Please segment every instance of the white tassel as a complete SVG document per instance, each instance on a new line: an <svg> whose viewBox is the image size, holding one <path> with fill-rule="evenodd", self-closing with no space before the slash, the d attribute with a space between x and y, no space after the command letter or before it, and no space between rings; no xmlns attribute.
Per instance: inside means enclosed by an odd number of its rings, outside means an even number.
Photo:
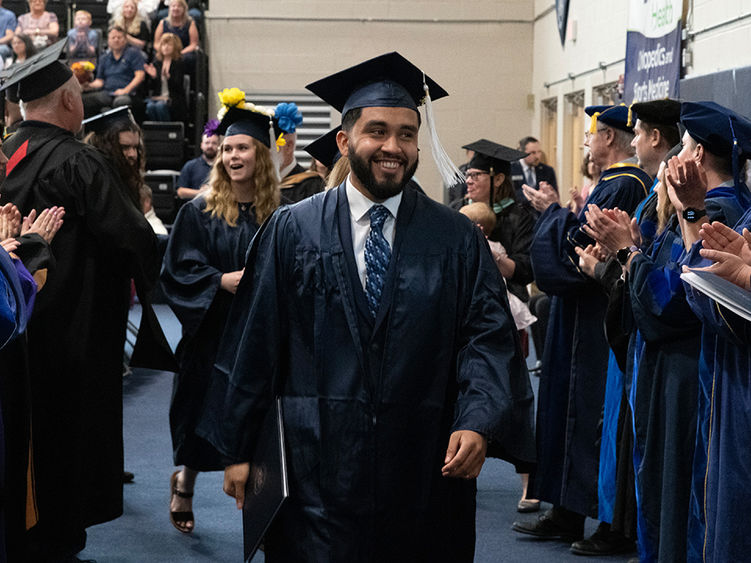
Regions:
<svg viewBox="0 0 751 563"><path fill-rule="evenodd" d="M423 74L423 88L425 92L424 102L426 123L430 140L432 154L443 182L446 187L450 187L454 185L465 181L465 177L452 161L443 147L438 136L429 90Z"/></svg>

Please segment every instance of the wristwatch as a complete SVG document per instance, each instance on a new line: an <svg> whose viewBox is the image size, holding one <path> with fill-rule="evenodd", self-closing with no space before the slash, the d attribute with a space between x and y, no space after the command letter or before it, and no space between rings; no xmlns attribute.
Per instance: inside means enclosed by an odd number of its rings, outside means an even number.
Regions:
<svg viewBox="0 0 751 563"><path fill-rule="evenodd" d="M698 209L689 207L683 210L682 215L683 219L690 223L695 223L701 218L706 215L706 209Z"/></svg>
<svg viewBox="0 0 751 563"><path fill-rule="evenodd" d="M626 265L631 254L636 251L639 250L637 246L631 245L632 246L622 248L617 251L616 256L617 261L623 266Z"/></svg>

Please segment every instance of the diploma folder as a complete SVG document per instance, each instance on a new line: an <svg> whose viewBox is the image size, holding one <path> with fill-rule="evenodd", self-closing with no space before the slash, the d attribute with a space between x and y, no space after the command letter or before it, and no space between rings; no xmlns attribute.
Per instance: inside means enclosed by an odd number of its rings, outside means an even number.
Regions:
<svg viewBox="0 0 751 563"><path fill-rule="evenodd" d="M713 299L718 303L748 321L751 321L751 293L736 285L731 282L712 273L704 271L692 270L681 274L681 279L702 293Z"/></svg>
<svg viewBox="0 0 751 563"><path fill-rule="evenodd" d="M281 398L275 398L264 419L257 444L250 465L250 472L245 491L245 499L243 509L243 527L244 561L250 562L260 546L268 529L289 493L282 413Z"/></svg>

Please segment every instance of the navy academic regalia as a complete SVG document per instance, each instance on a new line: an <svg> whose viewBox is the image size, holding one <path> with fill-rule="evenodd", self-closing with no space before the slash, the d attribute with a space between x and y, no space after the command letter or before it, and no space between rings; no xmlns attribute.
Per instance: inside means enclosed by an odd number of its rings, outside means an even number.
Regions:
<svg viewBox="0 0 751 563"><path fill-rule="evenodd" d="M528 421L532 402L513 405L511 390L526 374L502 281L481 233L465 218L413 190L404 190L396 221L393 251L376 320L371 320L353 254L345 185L277 211L254 239L216 363L209 400L199 429L232 463L249 460L263 416L275 392L282 395L290 480L290 496L266 538L267 561L472 561L474 549L475 482L440 477L450 432L463 429L479 432L511 454L528 461L532 455L531 427L512 428L512 410L525 413Z"/></svg>
<svg viewBox="0 0 751 563"><path fill-rule="evenodd" d="M180 368L175 377L170 413L170 425L175 465L185 465L198 471L217 470L223 468L214 449L193 432L201 411L207 386L219 343L234 295L220 288L222 274L243 269L249 244L258 227L253 206L238 204L239 214L237 225L232 228L224 219L205 212L206 198L200 195L182 207L175 221L164 258L161 281L166 300L182 325L182 336L177 351Z"/></svg>
<svg viewBox="0 0 751 563"><path fill-rule="evenodd" d="M554 203L539 217L531 250L532 265L538 287L552 297L551 310L540 383L537 419L538 468L534 481L534 496L580 514L597 517L598 428L604 396L609 350L603 327L608 297L599 284L579 271L575 246L585 246L593 241L579 228L585 221L583 212L578 216ZM602 208L619 208L630 213L646 195L652 181L643 170L632 164L620 163L606 169L586 202Z"/></svg>
<svg viewBox="0 0 751 563"><path fill-rule="evenodd" d="M751 463L744 444L748 442L751 406L751 324L684 283L691 308L702 322L701 353L699 369L699 394L696 451L694 459L688 531L688 547L687 560L691 562L705 561L717 562L746 560L751 549L751 535L743 532L751 525L748 508L751 503L751 489L747 486L748 476L751 472ZM696 243L683 263L693 267L710 265L697 253L702 243ZM751 227L751 211L747 211L735 226L736 231Z"/></svg>
<svg viewBox="0 0 751 563"><path fill-rule="evenodd" d="M282 198L286 201L291 203L295 203L322 191L324 187L324 181L316 172L305 169L297 163L286 177L282 181L280 186Z"/></svg>

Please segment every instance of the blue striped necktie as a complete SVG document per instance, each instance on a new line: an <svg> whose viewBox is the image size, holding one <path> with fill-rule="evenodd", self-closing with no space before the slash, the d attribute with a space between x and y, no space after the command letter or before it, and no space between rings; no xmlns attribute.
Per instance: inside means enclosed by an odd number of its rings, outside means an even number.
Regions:
<svg viewBox="0 0 751 563"><path fill-rule="evenodd" d="M387 208L382 205L373 205L369 211L371 229L365 244L366 285L365 289L370 315L375 319L382 293L386 274L391 254L391 249L383 234L382 229L386 219L390 214Z"/></svg>

